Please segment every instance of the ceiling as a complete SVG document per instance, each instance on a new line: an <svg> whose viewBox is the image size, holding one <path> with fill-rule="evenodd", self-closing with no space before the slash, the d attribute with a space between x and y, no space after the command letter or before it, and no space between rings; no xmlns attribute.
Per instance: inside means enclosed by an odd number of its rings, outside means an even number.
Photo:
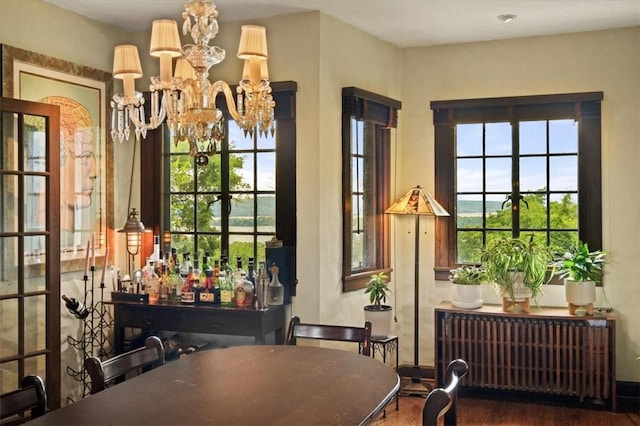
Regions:
<svg viewBox="0 0 640 426"><path fill-rule="evenodd" d="M219 12L219 22L247 20L297 12L320 11L399 47L427 46L587 31L636 26L640 24L640 0L214 0ZM150 29L152 20L160 18L168 18L176 20L181 28L184 0L44 0L84 16L131 31ZM504 23L496 18L503 14L517 15L513 21Z"/></svg>

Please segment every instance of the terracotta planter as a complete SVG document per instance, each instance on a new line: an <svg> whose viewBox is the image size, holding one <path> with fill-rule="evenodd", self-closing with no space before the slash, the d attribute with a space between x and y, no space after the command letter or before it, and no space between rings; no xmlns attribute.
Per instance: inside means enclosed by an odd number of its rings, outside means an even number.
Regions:
<svg viewBox="0 0 640 426"><path fill-rule="evenodd" d="M374 305L366 305L364 308L365 321L370 321L372 325L372 337L386 337L391 335L391 329L393 314L392 307L388 305L381 305L381 309L376 309Z"/></svg>
<svg viewBox="0 0 640 426"><path fill-rule="evenodd" d="M591 315L593 312L593 305L596 300L596 283L593 281L587 281L577 282L566 278L564 281L565 294L565 298L568 304L570 314L574 315L587 314Z"/></svg>
<svg viewBox="0 0 640 426"><path fill-rule="evenodd" d="M481 289L481 285L468 285L452 283L452 302L453 306L464 309L475 309L481 307L483 302L481 297L482 293Z"/></svg>

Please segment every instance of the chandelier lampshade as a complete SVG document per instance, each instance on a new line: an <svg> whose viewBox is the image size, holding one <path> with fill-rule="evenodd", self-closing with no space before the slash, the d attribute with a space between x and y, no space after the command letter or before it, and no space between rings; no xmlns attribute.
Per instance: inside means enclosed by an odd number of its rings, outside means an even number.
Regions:
<svg viewBox="0 0 640 426"><path fill-rule="evenodd" d="M181 46L176 21L163 19L153 21L149 54L160 59L160 75L151 79L150 89L151 97L148 119L144 108L145 100L141 93L135 91L134 80L143 76L136 45L117 46L114 55L114 78L123 79L124 92L114 95L111 105L113 112L111 134L113 139L122 142L130 137L131 128L134 128L136 140L146 136L147 130L156 128L165 121L176 143L187 140L190 153L199 165L208 165L208 157L215 154L225 134L222 112L216 108L216 99L219 94L223 94L231 118L248 134L274 132L274 111L275 103L272 97L267 64L268 54L265 28L257 25L243 25L237 57L244 60L243 72L234 94L229 85L223 81L208 81L211 67L225 60L225 50L208 44L218 34L218 11L212 1L192 0L184 5L182 33L191 35L194 43ZM177 59L173 73L173 59Z"/></svg>

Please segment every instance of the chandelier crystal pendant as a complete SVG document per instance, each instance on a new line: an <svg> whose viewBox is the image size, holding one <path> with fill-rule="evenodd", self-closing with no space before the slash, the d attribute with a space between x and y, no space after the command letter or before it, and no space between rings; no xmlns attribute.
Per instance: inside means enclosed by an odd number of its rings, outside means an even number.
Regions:
<svg viewBox="0 0 640 426"><path fill-rule="evenodd" d="M151 94L149 122L146 121L145 100L142 93L135 91L134 82L143 75L137 48L133 45L118 45L114 50L113 78L123 79L124 93L115 94L111 102L112 114L111 136L121 142L129 139L132 126L137 140L146 137L147 130L156 128L166 121L176 145L181 141L188 141L191 155L199 166L208 164L208 157L214 155L225 134L223 114L215 105L218 94L223 93L230 115L247 135L257 131L261 134L274 133L274 102L268 77L266 31L264 27L255 25L243 25L237 57L244 60L242 77L237 87L235 97L229 85L221 80L209 82L209 69L225 59L225 50L208 44L218 34L217 9L212 1L191 0L186 3L182 14L184 34L190 33L194 43L181 46L176 20L153 20L150 55L160 59L160 75L151 79L150 90ZM176 62L175 71L172 76L173 58Z"/></svg>

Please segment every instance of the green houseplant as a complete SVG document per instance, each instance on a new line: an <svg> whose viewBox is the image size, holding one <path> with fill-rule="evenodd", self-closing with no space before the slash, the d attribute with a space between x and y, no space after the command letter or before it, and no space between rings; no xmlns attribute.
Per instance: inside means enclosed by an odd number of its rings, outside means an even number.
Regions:
<svg viewBox="0 0 640 426"><path fill-rule="evenodd" d="M391 291L388 285L389 277L383 272L371 275L364 293L369 295L369 300L371 304L364 306L365 321L370 321L372 325L372 336L377 337L385 337L390 335L392 316L393 316L392 307L382 303L386 302L387 296Z"/></svg>
<svg viewBox="0 0 640 426"><path fill-rule="evenodd" d="M553 259L552 253L547 246L535 242L532 235L528 241L516 238L499 238L489 243L483 251L481 256L482 264L486 271L489 279L495 287L503 301L503 311L529 311L529 301L542 293L543 286L546 282L547 270Z"/></svg>
<svg viewBox="0 0 640 426"><path fill-rule="evenodd" d="M555 275L564 280L565 296L571 314L593 314L593 304L596 300L596 283L600 282L604 273L603 268L607 261L606 257L608 253L602 250L590 251L587 243L578 241L572 249L566 252L558 259L554 263Z"/></svg>
<svg viewBox="0 0 640 426"><path fill-rule="evenodd" d="M470 265L462 265L458 267L450 270L449 280L452 284L452 296L451 301L453 306L464 309L473 309L481 307L483 302L481 284L489 282L486 271L482 266Z"/></svg>

